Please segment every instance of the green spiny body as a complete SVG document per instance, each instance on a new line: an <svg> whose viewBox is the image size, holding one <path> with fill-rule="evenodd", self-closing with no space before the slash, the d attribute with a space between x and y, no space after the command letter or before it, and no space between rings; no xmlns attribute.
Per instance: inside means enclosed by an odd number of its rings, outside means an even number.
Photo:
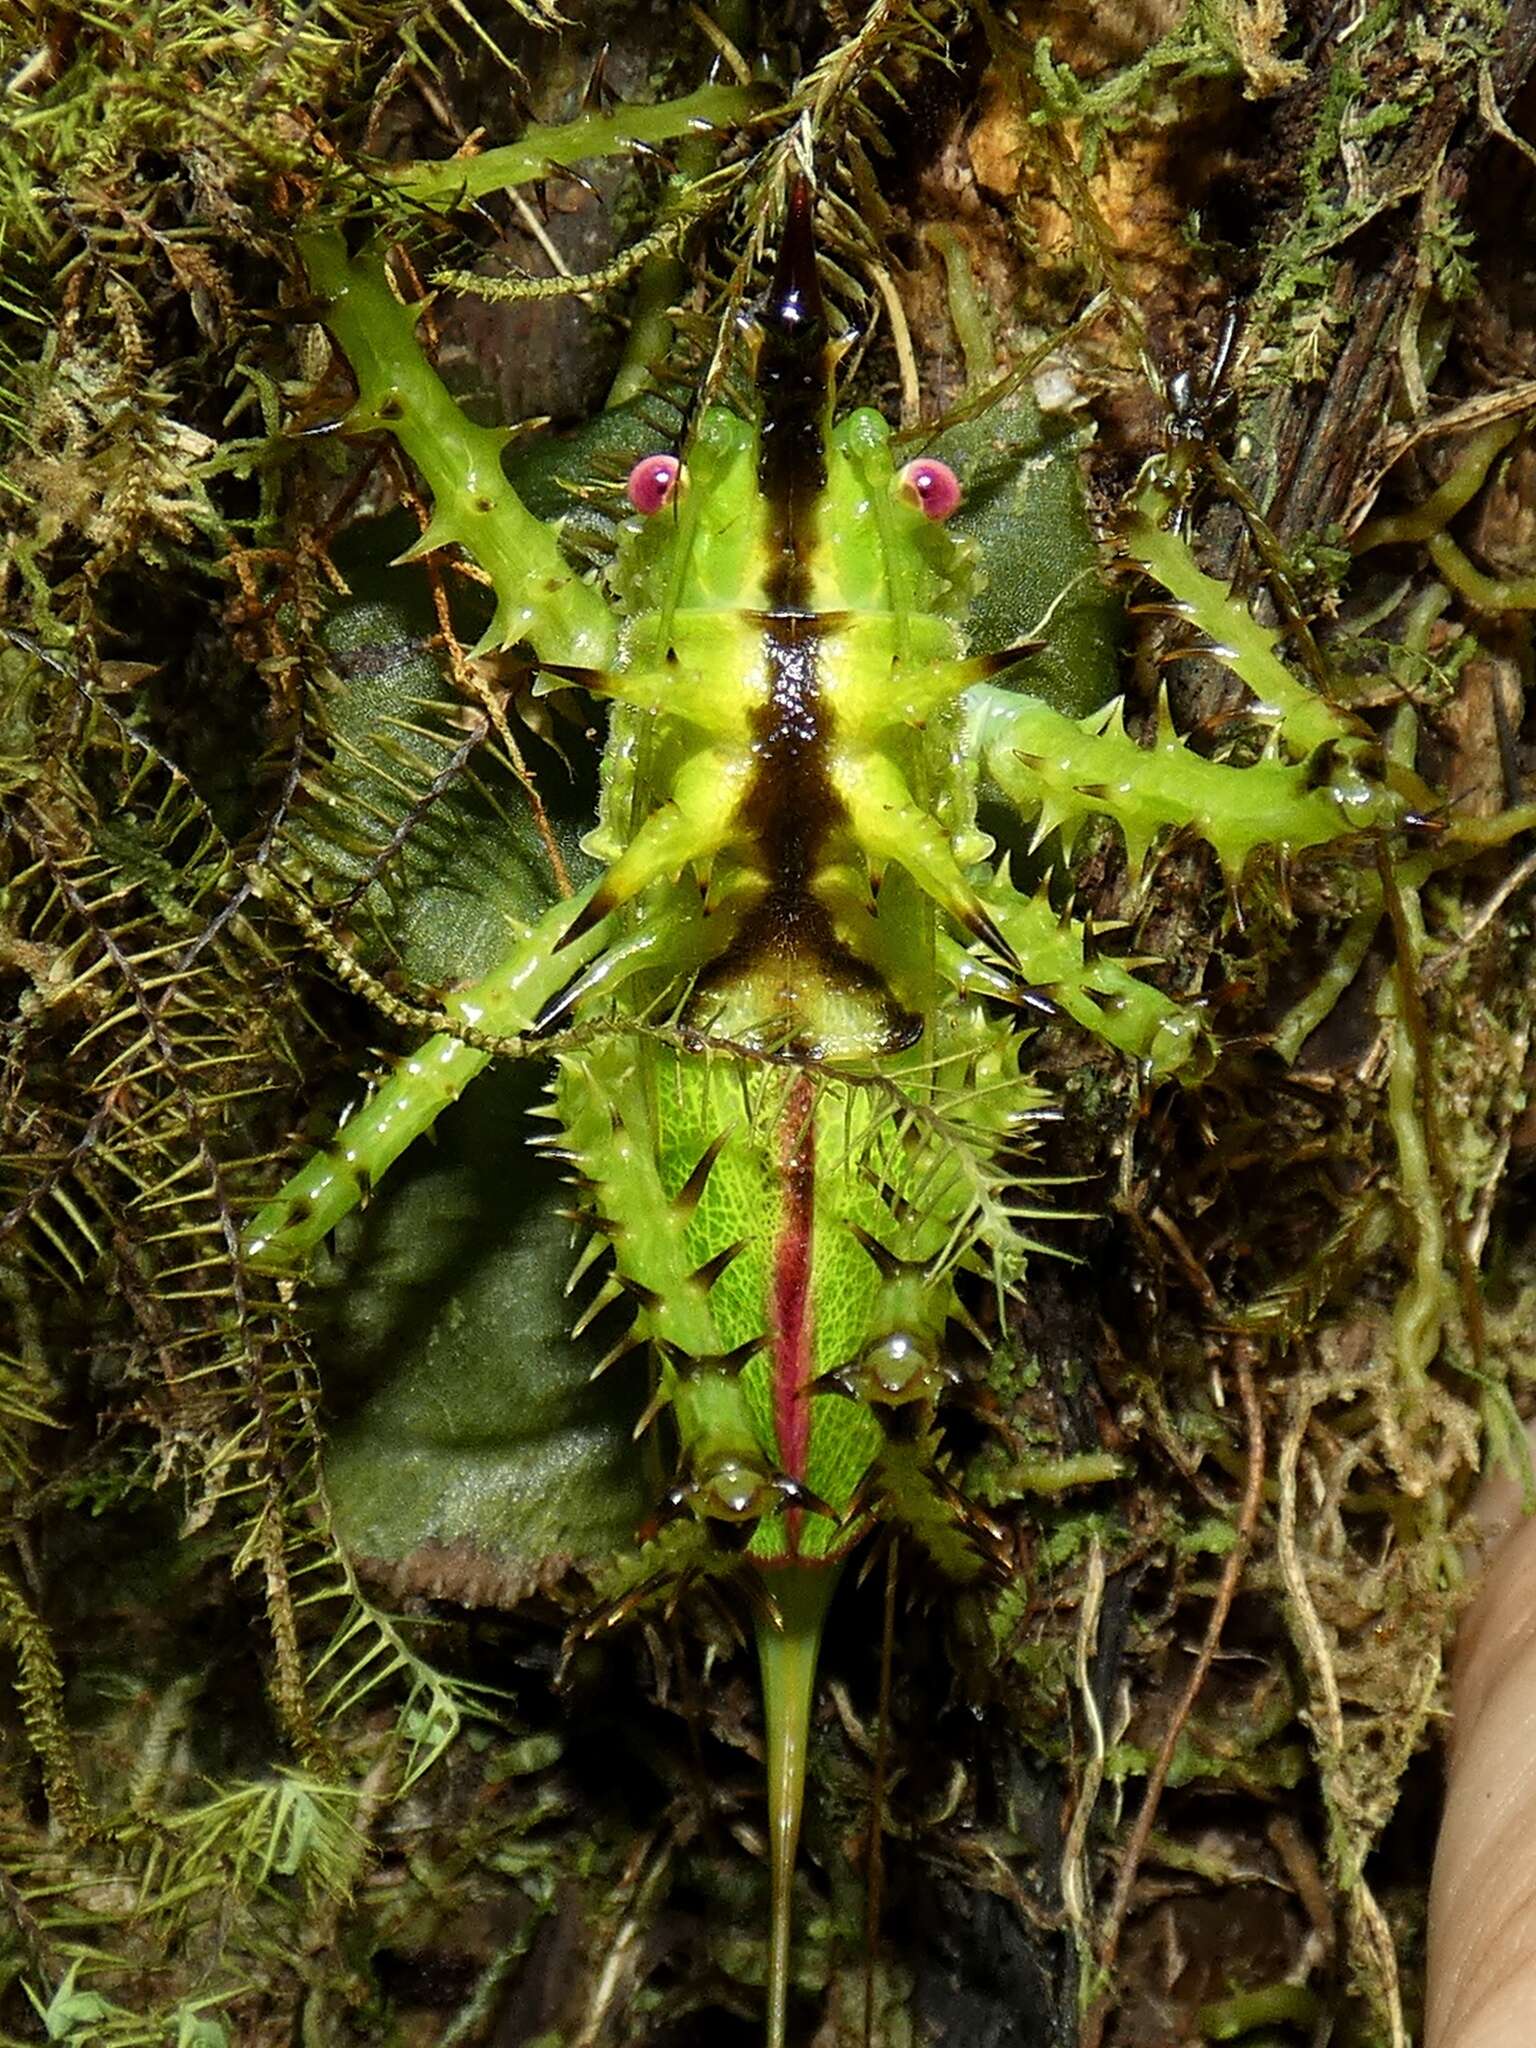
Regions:
<svg viewBox="0 0 1536 2048"><path fill-rule="evenodd" d="M939 915L988 927L938 818L965 803L952 772L956 699L971 677L939 606L958 582L952 544L896 493L885 422L859 412L831 431L830 348L820 314L805 195L793 225L760 340L761 421L705 415L679 510L651 520L620 570L636 616L625 632L619 671L600 683L619 703L598 846L612 865L569 932L572 940L622 909L617 936L584 979L611 984L616 954L634 965L628 1002L736 1050L720 1058L652 1046L566 1060L558 1099L574 1163L614 1244L618 1281L637 1292L700 1509L761 1518L750 1547L758 1557L825 1556L847 1542L844 1522L881 1438L862 1402L814 1390L905 1335L913 1358L935 1359L952 1298L943 1250L968 1218L958 1163L891 1114L892 1096L921 1105L936 1067L944 1100L964 1087L996 1130L1030 1098L1021 1083L1010 1111L979 1085L1007 1067L1010 1048L971 1003L938 1014L935 927ZM774 1487L808 1486L835 1514L786 1512ZM761 1482L748 1508L725 1492L754 1467Z"/></svg>
<svg viewBox="0 0 1536 2048"><path fill-rule="evenodd" d="M934 1400L957 1243L972 1252L968 1193L958 1157L893 1110L884 1081L919 1109L937 1070L946 1100L961 1087L997 1131L1032 1100L1021 1081L1004 1107L988 1082L1008 1076L1012 1047L970 1002L938 1016L935 929L939 916L984 933L991 928L940 821L965 805L952 766L959 694L973 678L943 608L959 581L952 543L896 491L886 422L864 411L832 428L831 363L803 185L798 188L758 343L759 419L707 412L692 446L689 488L635 540L620 571L631 606L617 672L599 683L618 703L599 848L612 864L569 936L622 913L614 948L653 936L635 961L631 1003L764 1056L757 1064L638 1043L563 1061L557 1097L567 1153L615 1255L613 1287L635 1293L680 1451L679 1505L749 1530L771 1721L776 1927L769 2033L783 2035L789 1903L810 1680L833 1567L865 1525L884 1435L877 1401Z"/></svg>
<svg viewBox="0 0 1536 2048"><path fill-rule="evenodd" d="M1028 1247L1010 1160L1041 1100L1021 1069L1017 1011L1034 990L1156 1071L1186 1060L1200 1023L1113 960L1089 958L1081 928L992 869L974 809L982 774L1044 833L1109 813L1138 860L1165 824L1194 825L1235 873L1257 845L1318 845L1400 808L1348 763L1351 727L1286 676L1261 628L1223 634L1278 734L1300 751L1336 737L1342 762L1325 782L1275 752L1245 771L1197 758L1168 730L1145 752L1110 717L1082 724L986 681L1020 654L968 655L956 623L967 587L964 553L900 483L883 419L862 410L833 423L834 355L817 284L808 185L793 191L778 271L756 325L757 414L705 410L687 448L687 480L625 539L604 595L577 576L501 475L498 437L467 425L422 359L380 269L321 237L306 256L360 386L355 424L390 426L430 483L435 511L422 545L462 544L492 575L498 603L486 645L529 644L554 685L574 682L613 703L599 823L588 843L605 867L594 887L549 911L493 976L447 1002L456 1023L411 1058L249 1228L248 1255L265 1266L293 1267L484 1064L497 1037L547 1043L559 1061L548 1137L577 1183L596 1309L627 1294L656 1376L646 1423L666 1415L678 1461L670 1504L737 1549L756 1604L767 1700L775 1900L769 2041L785 2039L791 1879L816 1645L838 1563L879 1516L948 1530L947 1559L963 1559L943 1481L913 1490L910 1446L887 1467L890 1419L906 1408L931 1473L948 1323L966 1313L956 1283L967 1270L1016 1286ZM1145 553L1173 548L1165 582L1185 567L1148 497Z"/></svg>

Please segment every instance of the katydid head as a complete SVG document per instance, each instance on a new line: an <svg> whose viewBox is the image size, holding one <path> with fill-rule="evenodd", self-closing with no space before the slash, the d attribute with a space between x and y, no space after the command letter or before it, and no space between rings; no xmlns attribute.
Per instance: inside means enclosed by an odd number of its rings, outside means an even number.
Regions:
<svg viewBox="0 0 1536 2048"><path fill-rule="evenodd" d="M835 418L836 366L844 349L822 291L810 181L798 175L789 189L784 226L772 278L745 326L753 356L754 402L746 418L724 405L708 405L698 415L684 450L647 455L630 471L625 492L638 517L628 524L611 581L636 614L653 615L657 639L669 638L676 614L731 610L747 614L927 614L947 620L964 608L972 583L966 547L943 526L962 500L961 481L947 465L931 456L898 461L887 421L868 407Z"/></svg>
<svg viewBox="0 0 1536 2048"><path fill-rule="evenodd" d="M922 528L943 525L962 500L960 481L946 463L922 457L894 470L886 424L875 412L856 412L834 427L835 368L843 349L833 337L819 281L811 187L802 174L792 182L775 273L758 313L757 395L760 408L757 483L766 509L770 581L778 575L788 609L946 609L937 599L952 581L957 548L946 536L938 545ZM915 580L902 556L912 556ZM931 562L939 577L921 572Z"/></svg>
<svg viewBox="0 0 1536 2048"><path fill-rule="evenodd" d="M768 558L765 580L773 610L809 610L810 555L816 543L817 508L827 477L826 441L831 419L834 358L817 269L811 188L803 174L793 181L775 274L758 316L759 344L756 367L759 420L757 482L766 513Z"/></svg>

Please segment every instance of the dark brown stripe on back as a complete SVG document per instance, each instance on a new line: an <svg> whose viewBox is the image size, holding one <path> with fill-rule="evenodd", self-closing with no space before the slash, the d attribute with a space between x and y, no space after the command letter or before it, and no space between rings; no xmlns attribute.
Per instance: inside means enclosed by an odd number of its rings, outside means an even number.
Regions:
<svg viewBox="0 0 1536 2048"><path fill-rule="evenodd" d="M817 271L809 184L801 177L793 185L776 273L760 315L761 337L756 373L761 414L757 484L769 511L770 558L764 584L771 612L806 612L810 604L810 563L815 545L818 499L826 481L824 430L830 402L831 357L825 311Z"/></svg>
<svg viewBox="0 0 1536 2048"><path fill-rule="evenodd" d="M783 614L764 622L764 645L771 678L769 699L755 718L756 772L743 801L741 821L752 837L768 887L735 940L705 979L715 985L768 960L812 959L829 979L887 998L880 976L841 940L811 887L828 830L845 811L827 775L826 758L829 718L818 687L817 654L823 626L814 615Z"/></svg>
<svg viewBox="0 0 1536 2048"><path fill-rule="evenodd" d="M768 891L746 919L735 940L703 977L704 987L721 985L764 963L812 963L828 981L873 995L888 1011L893 1042L911 1034L878 973L840 938L812 887L828 834L847 814L827 772L832 719L820 689L819 648L838 618L812 611L812 574L819 506L827 479L825 434L831 399L832 352L817 272L810 187L802 177L792 190L778 265L762 312L757 377L761 416L757 481L767 511L769 556L761 621L770 693L754 721L755 773L743 799L740 820L752 839Z"/></svg>

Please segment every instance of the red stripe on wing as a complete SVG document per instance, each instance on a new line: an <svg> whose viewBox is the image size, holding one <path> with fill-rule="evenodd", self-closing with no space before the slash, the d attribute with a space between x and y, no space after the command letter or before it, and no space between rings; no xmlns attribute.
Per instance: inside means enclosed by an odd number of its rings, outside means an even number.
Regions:
<svg viewBox="0 0 1536 2048"><path fill-rule="evenodd" d="M774 1417L784 1475L796 1481L805 1481L809 1456L812 1370L812 1306L810 1296L813 1244L815 1169L814 1087L809 1075L799 1075L790 1090L780 1128L782 1207L772 1263L770 1317L772 1336ZM791 1531L798 1524L798 1511L790 1512Z"/></svg>

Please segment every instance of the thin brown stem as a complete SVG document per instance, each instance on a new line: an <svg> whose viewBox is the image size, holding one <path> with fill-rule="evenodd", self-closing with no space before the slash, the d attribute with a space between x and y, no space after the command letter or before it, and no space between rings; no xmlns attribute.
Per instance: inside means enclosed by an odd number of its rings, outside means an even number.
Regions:
<svg viewBox="0 0 1536 2048"><path fill-rule="evenodd" d="M1262 1503L1265 1456L1263 1420L1252 1370L1254 1347L1245 1343L1237 1349L1235 1369L1247 1433L1248 1451L1244 1490L1233 1546L1229 1552L1197 1659L1168 1723L1122 1857L1099 1949L1099 1968L1106 1983L1113 1972L1131 1898L1179 1742L1210 1671L1247 1559ZM1109 1996L1103 1991L1084 2021L1082 2048L1099 2048L1109 2011Z"/></svg>
<svg viewBox="0 0 1536 2048"><path fill-rule="evenodd" d="M883 1849L884 1811L890 1748L889 1726L892 1688L895 1611L899 1541L893 1534L887 1553L884 1590L878 1704L878 1727L866 1863L866 1930L863 2029L863 2048L873 2048L875 1981L884 1874Z"/></svg>
<svg viewBox="0 0 1536 2048"><path fill-rule="evenodd" d="M563 899L573 895L573 886L537 783L511 730L502 701L465 652L455 633L448 598L437 558L428 555L426 562L429 588L441 638L456 685L479 706L499 738L510 767L528 799L533 821L549 862L555 886ZM425 530L426 514L419 504L413 506Z"/></svg>

